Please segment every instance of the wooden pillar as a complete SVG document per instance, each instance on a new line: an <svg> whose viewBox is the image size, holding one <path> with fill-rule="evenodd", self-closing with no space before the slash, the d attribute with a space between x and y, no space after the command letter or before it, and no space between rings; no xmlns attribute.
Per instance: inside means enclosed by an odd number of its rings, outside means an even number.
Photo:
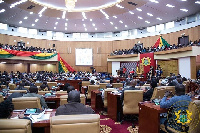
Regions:
<svg viewBox="0 0 200 133"><path fill-rule="evenodd" d="M196 69L196 56L192 56L194 57L190 57L190 61L191 71L190 69L191 75L191 79L196 79L196 72L197 74Z"/></svg>

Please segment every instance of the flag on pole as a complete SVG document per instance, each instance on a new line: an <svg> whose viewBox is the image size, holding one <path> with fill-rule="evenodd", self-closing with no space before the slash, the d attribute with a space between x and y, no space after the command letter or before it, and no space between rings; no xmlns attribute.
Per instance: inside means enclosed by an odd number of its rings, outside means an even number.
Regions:
<svg viewBox="0 0 200 133"><path fill-rule="evenodd" d="M157 48L157 47L161 48L165 47L169 47L171 45L163 38L161 37L163 36L160 36L153 47Z"/></svg>
<svg viewBox="0 0 200 133"><path fill-rule="evenodd" d="M75 71L65 60L61 58L59 53L58 52L58 56L59 66L58 67L59 73L64 72L65 73L69 71L74 72Z"/></svg>

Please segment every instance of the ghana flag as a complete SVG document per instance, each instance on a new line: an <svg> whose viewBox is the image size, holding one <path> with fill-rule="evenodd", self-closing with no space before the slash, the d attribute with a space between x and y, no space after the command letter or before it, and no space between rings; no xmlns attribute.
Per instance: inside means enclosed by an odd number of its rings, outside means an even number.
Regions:
<svg viewBox="0 0 200 133"><path fill-rule="evenodd" d="M61 58L59 53L58 52L58 56L59 66L58 67L59 73L64 72L65 73L69 71L74 72L75 71L65 60Z"/></svg>
<svg viewBox="0 0 200 133"><path fill-rule="evenodd" d="M168 47L171 45L169 44L168 43L164 38L163 40L162 36L160 36L153 47L157 48L157 47L161 48Z"/></svg>

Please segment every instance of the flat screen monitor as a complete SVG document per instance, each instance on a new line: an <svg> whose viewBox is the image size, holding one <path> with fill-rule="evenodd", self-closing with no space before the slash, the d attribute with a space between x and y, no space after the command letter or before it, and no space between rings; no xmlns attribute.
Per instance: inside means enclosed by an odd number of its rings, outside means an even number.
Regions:
<svg viewBox="0 0 200 133"><path fill-rule="evenodd" d="M74 50L76 51L75 52L76 56L75 55L76 59L76 65L93 65L93 50L90 48L81 48L83 49L78 48Z"/></svg>

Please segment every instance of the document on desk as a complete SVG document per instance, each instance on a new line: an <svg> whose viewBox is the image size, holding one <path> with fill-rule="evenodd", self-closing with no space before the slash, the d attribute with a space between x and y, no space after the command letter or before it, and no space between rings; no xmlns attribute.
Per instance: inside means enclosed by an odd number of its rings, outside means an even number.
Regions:
<svg viewBox="0 0 200 133"><path fill-rule="evenodd" d="M45 109L43 112L38 115L32 115L32 114L29 116L32 120L33 123L38 122L44 120L49 120L50 118L50 114L43 114L45 113Z"/></svg>

